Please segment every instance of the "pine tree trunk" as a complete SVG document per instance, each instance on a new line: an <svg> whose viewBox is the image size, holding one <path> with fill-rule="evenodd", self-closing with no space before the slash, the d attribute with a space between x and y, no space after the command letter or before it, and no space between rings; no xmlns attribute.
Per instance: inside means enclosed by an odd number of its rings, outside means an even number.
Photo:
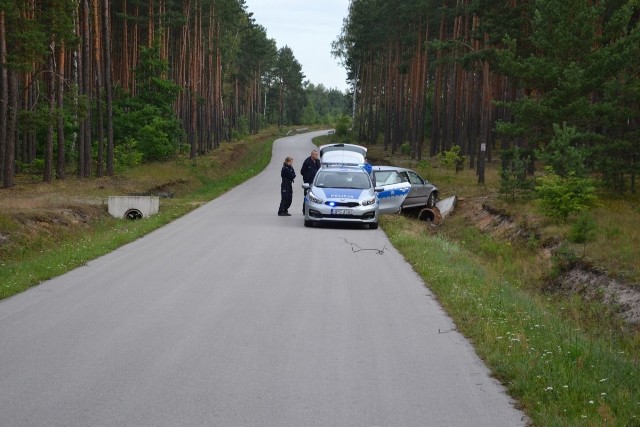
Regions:
<svg viewBox="0 0 640 427"><path fill-rule="evenodd" d="M7 127L4 158L4 165L3 188L9 188L13 186L15 182L15 140L17 124L18 108L18 77L16 71L10 70L8 73L8 104Z"/></svg>
<svg viewBox="0 0 640 427"><path fill-rule="evenodd" d="M46 80L47 86L48 114L49 113L44 151L44 171L43 178L44 182L50 183L52 180L53 158L54 121L56 100L55 95L56 80L55 73L56 69L55 64L55 57L56 45L55 41L51 41L49 48L49 55L47 63L47 76Z"/></svg>
<svg viewBox="0 0 640 427"><path fill-rule="evenodd" d="M442 126L441 122L442 116L442 104L443 98L442 94L443 86L443 66L441 62L442 57L442 53L439 49L436 55L436 59L438 62L435 73L434 88L434 95L432 119L432 134L430 152L430 156L435 156L441 151L442 147L441 139L442 133ZM444 40L446 24L444 13L440 21L439 40Z"/></svg>
<svg viewBox="0 0 640 427"><path fill-rule="evenodd" d="M57 154L56 177L59 180L64 180L66 176L65 171L65 135L63 110L64 106L65 69L66 53L65 44L60 43L57 48L57 73L55 81L57 82L56 91L57 119L56 117L57 127Z"/></svg>
<svg viewBox="0 0 640 427"><path fill-rule="evenodd" d="M0 182L4 183L4 179L6 172L5 155L7 148L8 139L7 130L8 98L9 94L8 87L8 74L7 67L1 66L0 69ZM5 16L5 12L0 9L0 64L6 64L7 60L6 29Z"/></svg>
<svg viewBox="0 0 640 427"><path fill-rule="evenodd" d="M485 165L486 153L488 149L491 120L491 103L490 72L488 60L484 60L482 66L482 78L483 82L482 87L482 116L480 128L480 132L477 168L478 182L480 184L484 184L485 180Z"/></svg>
<svg viewBox="0 0 640 427"><path fill-rule="evenodd" d="M83 0L80 19L82 50L80 65L81 85L80 92L91 99L90 83L91 69L90 47L91 39L90 34L89 15L90 13L88 0ZM79 177L86 177L90 176L91 137L91 115L89 109L87 115L81 122L79 147L78 170Z"/></svg>
<svg viewBox="0 0 640 427"><path fill-rule="evenodd" d="M104 47L103 51L104 61L104 78L105 92L106 114L107 148L106 165L106 174L111 177L114 173L114 143L113 120L113 105L112 82L112 68L111 37L110 30L111 26L110 9L111 0L103 0L103 33Z"/></svg>
<svg viewBox="0 0 640 427"><path fill-rule="evenodd" d="M95 73L95 92L93 93L96 104L97 150L96 176L100 177L104 175L104 119L102 89L103 80L102 67L102 43L101 38L102 32L102 28L98 4L97 0L92 0L93 20L93 29L92 33L93 47L93 61Z"/></svg>

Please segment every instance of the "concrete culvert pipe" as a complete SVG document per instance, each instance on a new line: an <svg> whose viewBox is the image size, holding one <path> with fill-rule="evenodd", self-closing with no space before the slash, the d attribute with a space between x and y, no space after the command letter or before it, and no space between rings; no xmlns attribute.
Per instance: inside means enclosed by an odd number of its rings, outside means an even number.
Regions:
<svg viewBox="0 0 640 427"><path fill-rule="evenodd" d="M134 220L140 219L144 216L143 215L140 210L134 209L130 209L125 213L124 217L125 219Z"/></svg>
<svg viewBox="0 0 640 427"><path fill-rule="evenodd" d="M431 208L425 208L420 211L418 218L421 220L432 222L433 224L438 225L442 222L442 216L439 209L436 207Z"/></svg>
<svg viewBox="0 0 640 427"><path fill-rule="evenodd" d="M435 219L435 212L430 208L426 208L421 210L418 216L420 220L433 222Z"/></svg>
<svg viewBox="0 0 640 427"><path fill-rule="evenodd" d="M144 217L148 217L159 212L159 196L109 196L108 201L108 208L109 214L118 219L139 219Z"/></svg>

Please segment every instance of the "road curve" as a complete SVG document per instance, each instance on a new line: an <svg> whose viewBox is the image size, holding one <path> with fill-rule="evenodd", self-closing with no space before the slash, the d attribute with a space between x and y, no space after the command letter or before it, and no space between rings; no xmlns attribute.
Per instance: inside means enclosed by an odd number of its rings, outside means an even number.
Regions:
<svg viewBox="0 0 640 427"><path fill-rule="evenodd" d="M525 426L526 420L495 380L413 270L390 244L383 231L341 227L308 229L303 226L301 177L295 180L292 217L278 217L280 167L286 155L293 156L296 173L313 147L311 139L317 132L276 140L271 164L256 177L178 220L85 266L0 302L0 426L510 426Z"/></svg>

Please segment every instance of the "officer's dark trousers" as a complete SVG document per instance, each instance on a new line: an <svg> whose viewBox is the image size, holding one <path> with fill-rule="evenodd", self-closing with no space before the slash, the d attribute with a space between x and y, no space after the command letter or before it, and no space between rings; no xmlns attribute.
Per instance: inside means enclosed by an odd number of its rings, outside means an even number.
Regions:
<svg viewBox="0 0 640 427"><path fill-rule="evenodd" d="M281 182L281 201L278 213L282 213L287 212L292 203L292 199L293 193L292 186L291 182Z"/></svg>

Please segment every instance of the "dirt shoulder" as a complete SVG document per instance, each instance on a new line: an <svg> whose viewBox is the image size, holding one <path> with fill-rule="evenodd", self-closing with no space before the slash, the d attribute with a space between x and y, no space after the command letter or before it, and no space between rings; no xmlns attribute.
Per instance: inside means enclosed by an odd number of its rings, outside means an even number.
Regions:
<svg viewBox="0 0 640 427"><path fill-rule="evenodd" d="M640 284L625 282L607 273L604 269L593 266L583 260L577 259L567 265L565 270L549 278L542 288L544 292L568 295L577 295L588 300L597 301L607 306L611 313L630 325L640 328ZM452 215L460 216L483 232L489 234L497 241L506 243L516 241L524 243L532 239L540 239L534 225L523 226L524 222L520 221L499 208L492 207L491 199L485 197L481 198L463 198L458 200ZM540 247L538 257L550 260L554 256L554 252L562 245L560 240L547 238Z"/></svg>

